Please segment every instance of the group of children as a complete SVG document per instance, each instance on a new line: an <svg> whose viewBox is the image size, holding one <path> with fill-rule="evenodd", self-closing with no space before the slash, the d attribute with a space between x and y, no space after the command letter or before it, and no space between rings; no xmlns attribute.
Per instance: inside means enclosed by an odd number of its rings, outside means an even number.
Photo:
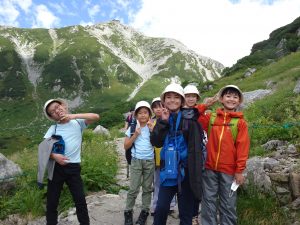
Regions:
<svg viewBox="0 0 300 225"><path fill-rule="evenodd" d="M201 202L201 225L237 225L236 204L237 195L231 184L242 185L245 179L242 173L245 168L250 144L247 125L241 112L237 112L237 108L243 101L243 94L237 86L227 85L218 92L217 98L208 98L205 104L196 105L201 96L195 86L189 85L184 89L178 84L169 84L159 98L154 98L151 105L144 100L137 103L134 112L134 116L137 121L136 129L133 134L128 127L124 144L125 149L131 148L130 187L128 192L124 214L125 218L125 225L133 225L133 210L140 187L142 186L142 209L135 224L145 224L150 211L154 216L154 225L165 225L170 211L174 209L176 196L179 211L180 225L186 225L198 224L198 216L199 206ZM80 171L82 132L89 124L99 120L99 115L92 113L69 114L67 102L61 99L50 99L44 105L43 111L47 119L55 123L48 130L44 137L46 139L39 145L39 169L38 180L42 182L44 170L48 168L48 181L46 215L47 225L56 225L58 216L57 208L64 182L68 185L74 201L78 220L81 225L86 225L90 224ZM208 108L218 101L224 106L211 113L207 112ZM53 146L59 143L58 148L64 152L52 152ZM152 206L150 210L153 183L154 189Z"/></svg>
<svg viewBox="0 0 300 225"><path fill-rule="evenodd" d="M179 215L181 225L192 225L199 224L198 215L200 202L201 204L201 225L232 225L237 224L236 205L236 193L231 187L233 183L238 185L243 184L245 179L242 173L246 166L250 144L247 125L241 112L237 112L238 106L243 102L243 95L240 89L234 85L228 85L222 88L215 97L207 99L206 103L197 105L200 95L196 87L188 84L184 89L178 84L173 83L167 86L159 98L154 98L151 105L144 100L137 103L134 112L134 116L138 124L134 133L130 135L130 126L127 131L124 144L125 150L132 146L132 160L130 170L130 187L128 192L124 214L125 220L125 225L133 225L133 210L140 187L142 186L142 209L135 224L144 225L150 212L154 215L154 225L166 225L169 212L176 205L175 196L177 196ZM207 111L217 100L224 106L213 112ZM153 199L151 208L152 185L154 186ZM176 161L173 166L171 158ZM172 172L172 165L175 169Z"/></svg>

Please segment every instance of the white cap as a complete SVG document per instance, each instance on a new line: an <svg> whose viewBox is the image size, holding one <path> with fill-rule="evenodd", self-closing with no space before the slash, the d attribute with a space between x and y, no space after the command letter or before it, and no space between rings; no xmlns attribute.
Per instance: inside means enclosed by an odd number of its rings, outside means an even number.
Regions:
<svg viewBox="0 0 300 225"><path fill-rule="evenodd" d="M219 99L220 99L225 89L230 88L236 89L240 94L241 98L240 96L240 103L244 102L243 101L243 94L241 90L240 90L238 86L234 85L227 85L223 87L219 90L218 95Z"/></svg>
<svg viewBox="0 0 300 225"><path fill-rule="evenodd" d="M182 96L182 97L184 101L185 95L184 97L184 92L182 86L176 83L172 83L170 84L165 88L160 97L162 102L164 102L164 97L165 93L169 92L173 92L178 94Z"/></svg>
<svg viewBox="0 0 300 225"><path fill-rule="evenodd" d="M148 108L150 112L150 117L152 113L151 108L149 103L145 101L140 101L136 103L135 110L135 115L137 111L137 110L142 107L144 107Z"/></svg>
<svg viewBox="0 0 300 225"><path fill-rule="evenodd" d="M184 89L184 94L195 94L199 97L197 98L200 98L200 94L196 86L194 85L187 85Z"/></svg>
<svg viewBox="0 0 300 225"><path fill-rule="evenodd" d="M53 102L58 102L62 105L65 106L66 109L68 109L68 105L66 101L62 99L58 98L56 99L51 99L47 101L44 105L43 110L44 114L46 117L48 119L52 121L56 121L54 119L50 117L50 116L47 112L47 110L46 112L48 106Z"/></svg>

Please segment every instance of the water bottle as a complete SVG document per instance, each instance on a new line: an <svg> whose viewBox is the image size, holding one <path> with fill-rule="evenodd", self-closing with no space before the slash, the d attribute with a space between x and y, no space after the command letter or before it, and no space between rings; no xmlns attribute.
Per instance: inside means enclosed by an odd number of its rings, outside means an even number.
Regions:
<svg viewBox="0 0 300 225"><path fill-rule="evenodd" d="M178 174L178 167L177 156L177 152L175 149L173 144L171 142L168 146L167 150L165 152L165 164L166 178L169 179L176 179Z"/></svg>

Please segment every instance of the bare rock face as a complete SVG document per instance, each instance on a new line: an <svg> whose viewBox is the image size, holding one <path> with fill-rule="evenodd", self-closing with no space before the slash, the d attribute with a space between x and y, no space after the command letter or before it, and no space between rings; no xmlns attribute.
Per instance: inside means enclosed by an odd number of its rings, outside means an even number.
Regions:
<svg viewBox="0 0 300 225"><path fill-rule="evenodd" d="M0 153L0 190L3 191L8 190L14 187L15 185L15 177L23 173L21 169L18 165L11 161L7 159L4 155Z"/></svg>
<svg viewBox="0 0 300 225"><path fill-rule="evenodd" d="M256 68L248 68L244 74L244 77L250 77L255 71L256 73Z"/></svg>
<svg viewBox="0 0 300 225"><path fill-rule="evenodd" d="M260 89L253 91L249 92L245 92L243 93L244 97L244 101L241 105L240 107L242 108L242 109L247 107L247 106L255 101L263 98L268 95L272 93L272 90L267 90Z"/></svg>
<svg viewBox="0 0 300 225"><path fill-rule="evenodd" d="M272 193L272 185L270 177L268 175L264 169L264 159L260 157L253 157L247 161L247 167L246 169L247 179L245 184L244 187L247 188L249 184L254 184L260 191L268 193Z"/></svg>
<svg viewBox="0 0 300 225"><path fill-rule="evenodd" d="M292 190L293 196L295 198L300 198L300 173L292 172L290 174L290 186Z"/></svg>
<svg viewBox="0 0 300 225"><path fill-rule="evenodd" d="M293 91L295 94L299 94L300 92L300 78L297 82L295 87Z"/></svg>
<svg viewBox="0 0 300 225"><path fill-rule="evenodd" d="M100 125L98 125L93 131L93 133L99 134L103 134L109 136L110 136L110 133L107 129Z"/></svg>
<svg viewBox="0 0 300 225"><path fill-rule="evenodd" d="M246 182L243 186L246 190L250 185L254 185L259 191L275 196L280 205L291 211L292 221L300 221L299 215L296 213L300 208L300 160L299 147L284 141L276 140L272 140L261 146L269 153L269 157L261 158L263 157L252 157L247 162L247 167L245 172L247 177Z"/></svg>

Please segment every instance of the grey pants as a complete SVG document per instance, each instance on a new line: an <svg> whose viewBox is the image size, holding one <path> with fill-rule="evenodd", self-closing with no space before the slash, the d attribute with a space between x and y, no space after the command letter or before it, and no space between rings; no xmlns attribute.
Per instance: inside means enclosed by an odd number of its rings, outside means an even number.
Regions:
<svg viewBox="0 0 300 225"><path fill-rule="evenodd" d="M219 225L236 225L237 223L236 204L237 194L236 192L230 193L231 185L234 179L234 176L211 170L206 169L203 175L203 196L201 204L201 225L218 225L217 216L217 208L220 214L220 218Z"/></svg>
<svg viewBox="0 0 300 225"><path fill-rule="evenodd" d="M130 169L130 188L127 195L125 211L132 210L135 204L135 201L138 194L141 186L142 186L142 210L149 211L151 200L152 186L154 174L154 159L150 160L144 160L133 158L132 159Z"/></svg>

